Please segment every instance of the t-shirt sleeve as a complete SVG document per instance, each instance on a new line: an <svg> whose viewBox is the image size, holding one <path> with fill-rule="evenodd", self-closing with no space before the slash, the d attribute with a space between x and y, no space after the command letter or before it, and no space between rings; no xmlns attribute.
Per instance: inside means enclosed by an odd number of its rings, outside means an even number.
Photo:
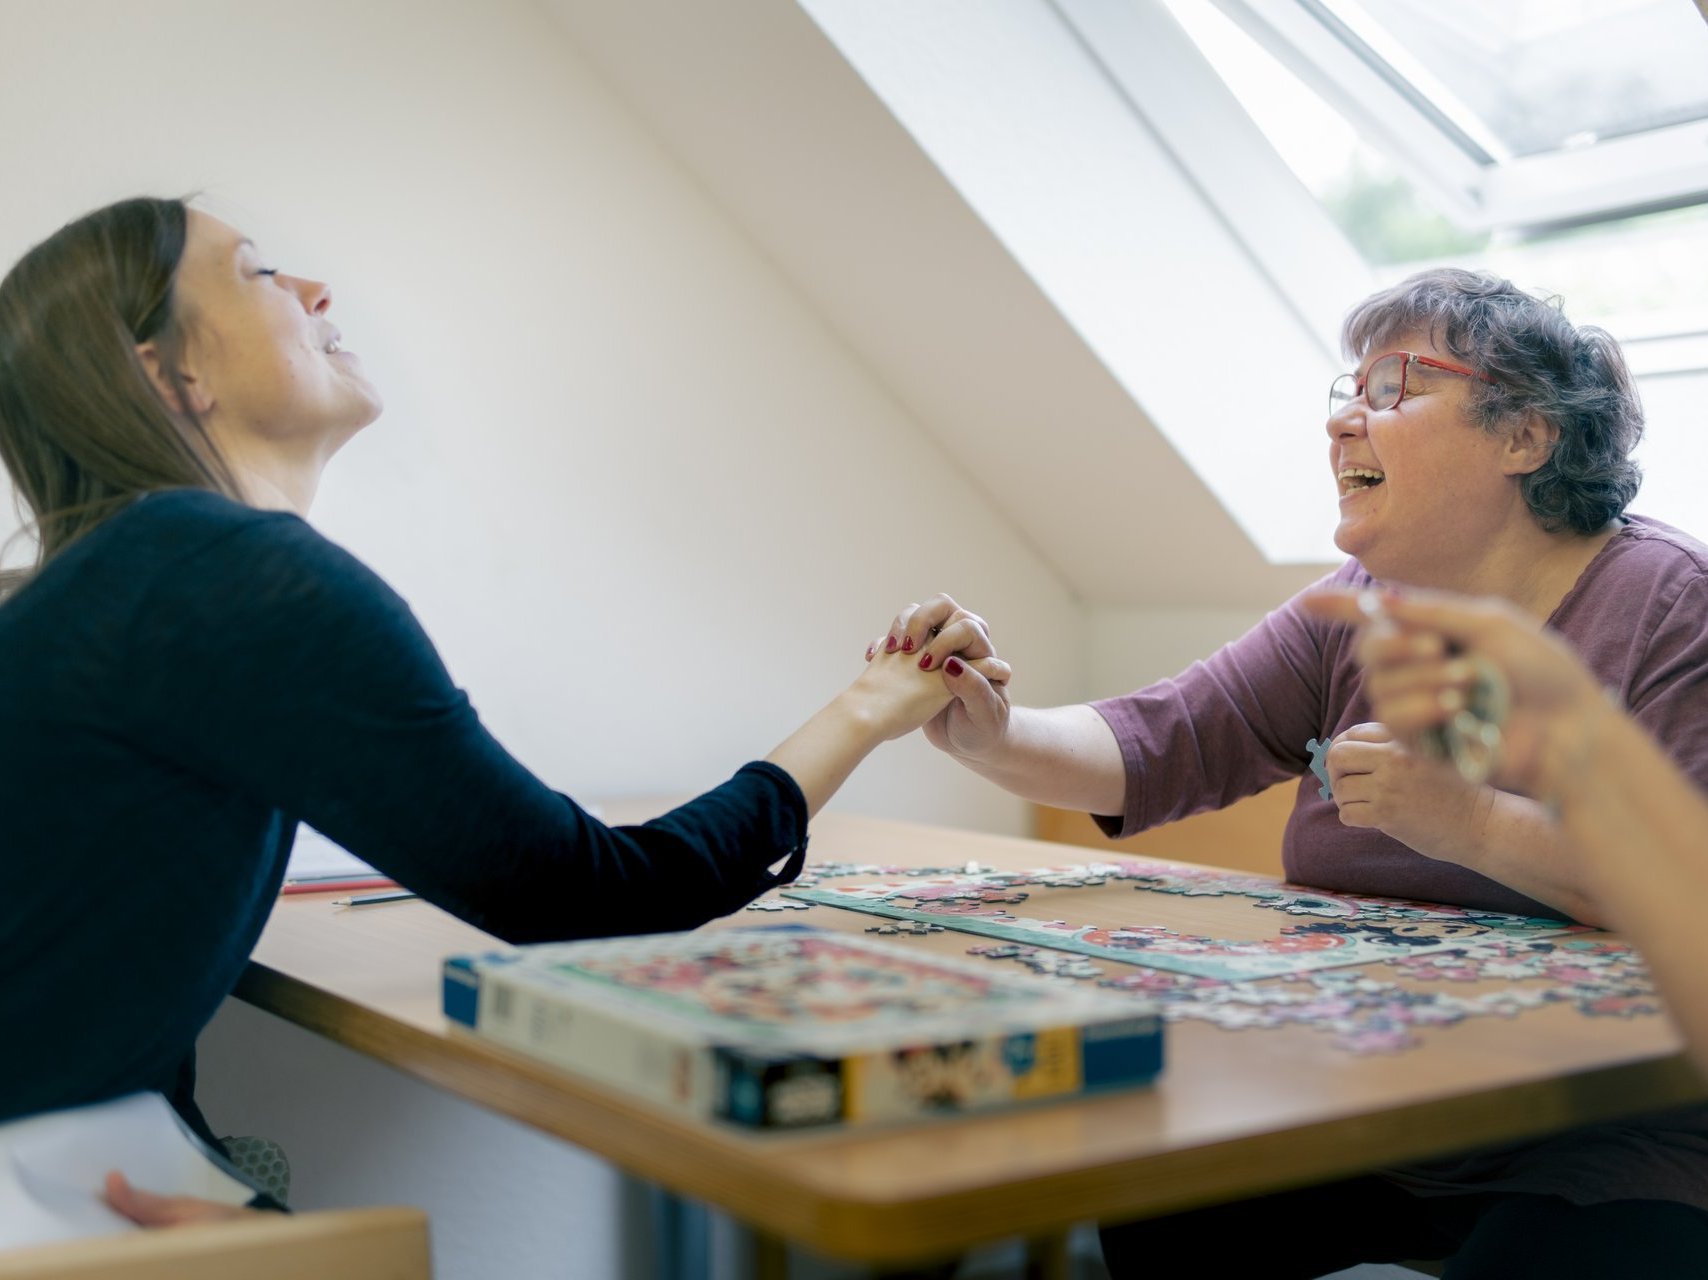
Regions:
<svg viewBox="0 0 1708 1280"><path fill-rule="evenodd" d="M1296 595L1243 636L1178 675L1126 695L1090 704L1107 720L1121 748L1127 779L1123 814L1094 817L1106 834L1117 838L1207 810L1221 808L1271 785L1301 775L1310 763L1306 743L1321 733L1330 663L1326 640L1329 625L1305 615ZM1350 565L1314 586L1351 586L1363 577Z"/></svg>
<svg viewBox="0 0 1708 1280"><path fill-rule="evenodd" d="M1635 719L1662 744L1677 763L1700 787L1708 787L1708 579L1692 574L1659 621L1632 670L1623 694Z"/></svg>
<svg viewBox="0 0 1708 1280"><path fill-rule="evenodd" d="M138 744L206 783L210 805L234 795L301 819L427 899L482 928L514 942L685 929L732 910L799 872L806 842L806 803L790 774L765 762L750 763L719 787L644 826L608 827L533 776L489 735L404 601L361 563L292 516L268 516L227 531L181 558L144 592L132 623L122 694Z"/></svg>

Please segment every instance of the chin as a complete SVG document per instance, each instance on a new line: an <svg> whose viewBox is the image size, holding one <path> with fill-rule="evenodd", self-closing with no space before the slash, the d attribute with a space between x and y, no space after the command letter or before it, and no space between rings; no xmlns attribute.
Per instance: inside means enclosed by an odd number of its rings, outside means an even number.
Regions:
<svg viewBox="0 0 1708 1280"><path fill-rule="evenodd" d="M1380 582L1398 584L1398 580L1393 575L1394 565L1388 563L1370 539L1360 537L1355 529L1351 530L1341 527L1336 530L1334 540L1336 547L1344 554L1357 561L1360 566Z"/></svg>
<svg viewBox="0 0 1708 1280"><path fill-rule="evenodd" d="M379 417L383 407L376 399L370 411L352 417L344 427L331 435L328 457L339 451L364 429Z"/></svg>
<svg viewBox="0 0 1708 1280"><path fill-rule="evenodd" d="M379 418L384 410L383 400L377 391L370 390L363 398L364 403L352 416L352 422L348 434L353 435L369 425Z"/></svg>
<svg viewBox="0 0 1708 1280"><path fill-rule="evenodd" d="M1358 536L1356 527L1350 528L1343 522L1336 527L1333 537L1335 545L1343 554L1362 561L1361 550L1364 549L1362 541Z"/></svg>

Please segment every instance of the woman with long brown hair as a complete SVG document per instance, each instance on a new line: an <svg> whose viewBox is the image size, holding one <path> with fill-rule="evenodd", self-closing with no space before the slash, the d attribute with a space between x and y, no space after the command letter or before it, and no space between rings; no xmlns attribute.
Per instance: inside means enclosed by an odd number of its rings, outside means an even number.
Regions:
<svg viewBox="0 0 1708 1280"><path fill-rule="evenodd" d="M192 1099L194 1039L235 982L274 902L298 820L308 822L426 899L509 941L683 929L736 909L800 870L809 820L872 747L921 725L951 699L940 676L901 659L878 661L784 743L710 792L643 826L611 829L531 775L487 733L404 602L362 564L303 521L327 461L382 409L380 398L332 321L326 285L278 270L237 230L176 200L135 199L95 211L31 250L0 283L0 452L39 538L39 557L0 603L0 783L5 891L0 897L0 1020L15 1051L0 1054L0 1119L158 1088L209 1138Z"/></svg>

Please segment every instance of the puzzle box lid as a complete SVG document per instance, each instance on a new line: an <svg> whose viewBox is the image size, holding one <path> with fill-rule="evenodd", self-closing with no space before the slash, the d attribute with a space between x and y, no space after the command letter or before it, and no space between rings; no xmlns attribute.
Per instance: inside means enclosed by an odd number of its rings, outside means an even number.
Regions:
<svg viewBox="0 0 1708 1280"><path fill-rule="evenodd" d="M1073 1026L1134 1032L1157 1023L1156 1006L1135 997L1075 988L1030 975L990 971L990 967L881 939L787 926L539 944L447 961L447 967L467 969L648 1024L685 1042L736 1048L755 1053L825 1056Z"/></svg>

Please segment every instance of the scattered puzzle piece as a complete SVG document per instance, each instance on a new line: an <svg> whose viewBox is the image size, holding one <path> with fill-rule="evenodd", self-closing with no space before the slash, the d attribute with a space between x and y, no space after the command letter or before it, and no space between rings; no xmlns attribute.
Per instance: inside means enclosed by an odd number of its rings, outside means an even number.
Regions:
<svg viewBox="0 0 1708 1280"><path fill-rule="evenodd" d="M944 932L944 926L917 922L908 922L905 927L894 924L887 924L867 927L865 932L878 934L884 936L927 936L931 934Z"/></svg>

